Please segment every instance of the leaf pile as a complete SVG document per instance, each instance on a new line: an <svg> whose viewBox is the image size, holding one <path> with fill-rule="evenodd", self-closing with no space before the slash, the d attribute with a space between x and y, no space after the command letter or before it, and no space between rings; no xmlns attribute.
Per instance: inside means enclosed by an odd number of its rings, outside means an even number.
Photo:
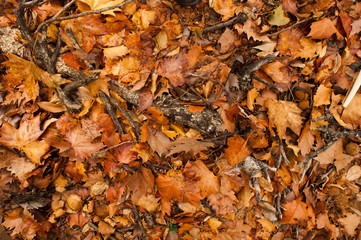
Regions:
<svg viewBox="0 0 361 240"><path fill-rule="evenodd" d="M0 198L1 223L13 238L28 239L307 239L361 239L361 167L360 156L361 94L357 93L346 109L341 105L361 66L361 2L348 0L303 2L292 0L283 0L278 3L254 0L246 1L215 0L201 1L191 8L181 6L174 1L130 1L122 7L101 10L125 2L121 0L33 1L25 3L36 3L26 8L25 21L30 35L38 41L32 42L18 31L16 40L28 47L26 52L17 56L1 45L0 130ZM191 114L203 115L207 110L220 117L222 129L200 130L179 121L176 107L171 114L159 109L171 98L175 99ZM14 0L1 0L0 26L5 29L16 29L14 11L20 3ZM54 74L34 53L44 40L49 49L56 49L57 44L61 44ZM77 111L70 111L61 90L74 83L74 71L76 76L98 76L92 80L71 90L70 100L83 106ZM238 81L243 73L236 66L247 66L271 54L277 57L260 67L243 82ZM53 18L57 19L46 25L47 31L35 31L43 22ZM241 13L248 17L245 21L234 21Z"/></svg>

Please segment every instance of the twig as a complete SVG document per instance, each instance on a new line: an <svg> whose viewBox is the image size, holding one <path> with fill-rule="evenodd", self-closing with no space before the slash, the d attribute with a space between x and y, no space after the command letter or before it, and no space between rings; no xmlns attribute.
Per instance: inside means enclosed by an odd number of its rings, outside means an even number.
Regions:
<svg viewBox="0 0 361 240"><path fill-rule="evenodd" d="M143 225L141 220L139 214L137 207L132 202L132 207L134 208L132 208L134 215L135 219L142 233L142 239L149 239Z"/></svg>
<svg viewBox="0 0 361 240"><path fill-rule="evenodd" d="M48 25L56 21L61 21L73 19L89 15L94 14L98 14L107 11L112 10L116 8L121 7L134 1L135 0L128 0L124 2L123 3L117 4L113 6L96 10L92 10L85 12L68 16L55 18L52 18L46 21L44 21L44 24Z"/></svg>
<svg viewBox="0 0 361 240"><path fill-rule="evenodd" d="M110 150L120 146L124 144L130 143L134 143L136 141L130 140L132 141L128 141L122 142L113 146L107 148L97 152L92 155L92 158L94 158Z"/></svg>
<svg viewBox="0 0 361 240"><path fill-rule="evenodd" d="M333 138L333 139L323 146L314 152L310 154L303 160L299 163L298 163L296 167L300 167L302 164L304 167L304 169L301 178L299 182L300 183L302 182L305 175L307 171L309 166L306 166L309 164L310 160L317 156L319 154L325 151L326 150L336 142L339 138Z"/></svg>
<svg viewBox="0 0 361 240"><path fill-rule="evenodd" d="M52 20L58 18L61 14L71 7L72 4L76 2L76 0L73 0L68 3L57 13L49 20ZM36 33L42 30L43 27L47 26L51 23L48 19L47 21L42 22L38 27L35 32Z"/></svg>
<svg viewBox="0 0 361 240"><path fill-rule="evenodd" d="M356 138L361 140L361 131L354 130L350 130L344 129L340 131L336 131L330 128L325 126L322 126L318 128L319 131L327 134L328 135L332 136L334 138L339 138L343 137Z"/></svg>
<svg viewBox="0 0 361 240"><path fill-rule="evenodd" d="M120 120L116 117L116 113L114 108L112 104L110 103L109 96L106 94L101 90L99 90L99 96L103 102L105 107L113 122L115 126L118 131L119 134L124 134L125 132L119 121Z"/></svg>
<svg viewBox="0 0 361 240"><path fill-rule="evenodd" d="M278 92L282 92L281 89L280 89L274 85L263 79L254 74L251 77L267 86L272 89Z"/></svg>
<svg viewBox="0 0 361 240"><path fill-rule="evenodd" d="M10 19L7 15L0 10L0 14L7 18L10 22L16 25L18 24L16 23Z"/></svg>
<svg viewBox="0 0 361 240"><path fill-rule="evenodd" d="M243 13L239 13L237 16L227 21L219 23L215 25L208 27L206 27L203 31L203 33L206 33L214 31L220 29L225 28L229 26L233 25L237 23L242 23L246 21L248 16Z"/></svg>
<svg viewBox="0 0 361 240"><path fill-rule="evenodd" d="M139 124L135 122L131 116L121 105L112 95L113 94L109 94L110 101L121 111L124 116L128 121L132 127L136 135L137 140L141 139L140 138L140 133Z"/></svg>
<svg viewBox="0 0 361 240"><path fill-rule="evenodd" d="M266 35L268 37L270 37L278 35L283 32L291 29L296 27L297 26L302 24L308 21L313 19L315 17L312 17L308 18L298 21L294 24L288 27L274 33Z"/></svg>

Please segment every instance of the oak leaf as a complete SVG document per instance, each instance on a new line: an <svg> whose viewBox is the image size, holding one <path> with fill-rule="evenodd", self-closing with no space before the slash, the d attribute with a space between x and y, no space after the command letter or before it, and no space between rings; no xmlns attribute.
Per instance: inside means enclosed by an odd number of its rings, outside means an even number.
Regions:
<svg viewBox="0 0 361 240"><path fill-rule="evenodd" d="M320 20L311 24L311 30L309 34L307 36L312 38L313 39L325 39L329 38L334 34L336 34L338 40L344 39L343 38L343 36L342 36L329 18L324 18Z"/></svg>
<svg viewBox="0 0 361 240"><path fill-rule="evenodd" d="M247 140L244 139L238 135L229 138L228 141L228 148L225 150L227 162L231 165L234 165L240 163L245 157L250 156L252 152L250 148L247 145Z"/></svg>
<svg viewBox="0 0 361 240"><path fill-rule="evenodd" d="M288 126L291 130L298 135L300 134L302 127L302 123L303 117L299 114L303 111L297 107L296 103L286 101L269 99L266 102L266 106L268 109L268 113L269 117L270 125L275 125L277 129L279 137L283 140L286 136L286 130Z"/></svg>

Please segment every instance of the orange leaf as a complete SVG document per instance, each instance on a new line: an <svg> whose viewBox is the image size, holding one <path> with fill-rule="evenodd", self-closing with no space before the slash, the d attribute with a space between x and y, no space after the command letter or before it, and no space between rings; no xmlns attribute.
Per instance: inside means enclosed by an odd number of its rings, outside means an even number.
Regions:
<svg viewBox="0 0 361 240"><path fill-rule="evenodd" d="M252 152L247 145L247 140L244 139L238 135L229 138L228 141L228 147L225 151L227 160L230 165L234 165L240 163L245 157L249 156Z"/></svg>
<svg viewBox="0 0 361 240"><path fill-rule="evenodd" d="M329 18L323 18L322 20L315 22L314 21L311 25L311 30L309 34L308 33L308 37L310 37L313 39L325 39L329 38L334 34L336 34L338 40L344 39L343 38L343 36L339 33L337 29Z"/></svg>
<svg viewBox="0 0 361 240"><path fill-rule="evenodd" d="M187 64L188 62L183 52L181 52L181 53L174 57L168 58L164 58L162 62L160 64L158 70L159 75L160 75L167 78L172 85L176 87L184 85L188 80L185 76L184 69L187 68Z"/></svg>
<svg viewBox="0 0 361 240"><path fill-rule="evenodd" d="M314 226L315 222L315 214L313 209L312 206L306 203L302 202L300 198L296 199L291 202L288 202L284 205L283 206L285 210L283 214L283 218L281 219L280 224L296 224L300 223L297 221L310 221Z"/></svg>
<svg viewBox="0 0 361 240"><path fill-rule="evenodd" d="M179 153L183 151L188 152L190 152L191 155L195 155L200 152L210 147L213 147L214 145L213 143L207 142L197 141L196 139L190 138L181 137L175 140L176 141L171 142L166 146L169 151L170 152L166 155L169 156L173 154L178 153Z"/></svg>
<svg viewBox="0 0 361 240"><path fill-rule="evenodd" d="M234 16L234 13L236 8L233 4L233 1L231 0L216 0L213 7L216 12L222 15L222 20L224 21Z"/></svg>
<svg viewBox="0 0 361 240"><path fill-rule="evenodd" d="M360 224L361 220L360 216L359 216L356 214L350 213L346 213L346 217L338 219L338 222L342 225L344 226L345 230L348 235L353 236L355 235L355 231L359 224Z"/></svg>
<svg viewBox="0 0 361 240"><path fill-rule="evenodd" d="M187 177L187 180L194 182L199 186L201 193L202 198L208 197L211 194L215 193L219 191L219 185L217 177L212 173L202 161L198 160L194 162L188 162L185 167L184 170L184 176Z"/></svg>
<svg viewBox="0 0 361 240"><path fill-rule="evenodd" d="M321 84L318 88L314 97L314 106L329 105L331 102L331 94L333 90L330 88L325 87L325 85Z"/></svg>

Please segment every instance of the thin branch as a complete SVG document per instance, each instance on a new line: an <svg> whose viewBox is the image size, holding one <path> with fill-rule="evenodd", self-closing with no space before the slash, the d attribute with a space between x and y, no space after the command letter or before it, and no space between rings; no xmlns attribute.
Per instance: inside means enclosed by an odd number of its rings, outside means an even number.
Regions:
<svg viewBox="0 0 361 240"><path fill-rule="evenodd" d="M243 13L239 13L237 16L227 21L219 23L215 25L208 27L206 27L203 31L203 33L213 32L213 31L231 26L237 23L242 23L246 21L248 16Z"/></svg>
<svg viewBox="0 0 361 240"><path fill-rule="evenodd" d="M305 175L307 171L309 166L307 166L311 160L319 154L325 151L326 150L336 142L339 138L333 138L333 139L323 146L314 152L308 155L304 160L299 163L298 163L296 167L300 167L302 164L304 167L304 169L301 178L299 182L300 183L302 182Z"/></svg>
<svg viewBox="0 0 361 240"><path fill-rule="evenodd" d="M149 239L143 225L141 220L139 214L137 207L132 202L132 208L136 222L140 229L142 233L142 239Z"/></svg>
<svg viewBox="0 0 361 240"><path fill-rule="evenodd" d="M283 91L274 85L261 78L254 74L251 77L267 86L272 89L278 92L282 92Z"/></svg>
<svg viewBox="0 0 361 240"><path fill-rule="evenodd" d="M73 19L89 15L94 14L99 14L106 11L112 10L125 5L134 1L135 0L128 0L122 3L118 4L117 4L113 6L96 10L92 10L85 12L68 16L55 18L51 18L43 23L48 25L56 21L61 21Z"/></svg>
<svg viewBox="0 0 361 240"><path fill-rule="evenodd" d="M40 31L41 31L41 29L45 26L49 26L49 24L53 21L49 21L55 19L56 19L64 12L70 8L72 4L76 2L76 0L72 0L72 1L68 3L57 13L50 19L41 23L38 27L36 31L34 32L36 33Z"/></svg>
<svg viewBox="0 0 361 240"><path fill-rule="evenodd" d="M136 138L139 139L140 139L140 133L139 124L133 120L133 118L131 116L112 95L113 94L109 94L110 101L121 111L124 116L128 121L132 127L136 135Z"/></svg>
<svg viewBox="0 0 361 240"><path fill-rule="evenodd" d="M99 96L103 102L105 107L113 122L115 126L118 131L119 134L124 134L125 132L119 121L120 120L116 117L116 113L114 108L111 104L109 98L109 96L101 90L99 90Z"/></svg>
<svg viewBox="0 0 361 240"><path fill-rule="evenodd" d="M294 24L277 32L271 34L265 35L268 37L276 36L280 34L281 33L294 28L313 19L315 17L312 17L308 18L298 21Z"/></svg>

